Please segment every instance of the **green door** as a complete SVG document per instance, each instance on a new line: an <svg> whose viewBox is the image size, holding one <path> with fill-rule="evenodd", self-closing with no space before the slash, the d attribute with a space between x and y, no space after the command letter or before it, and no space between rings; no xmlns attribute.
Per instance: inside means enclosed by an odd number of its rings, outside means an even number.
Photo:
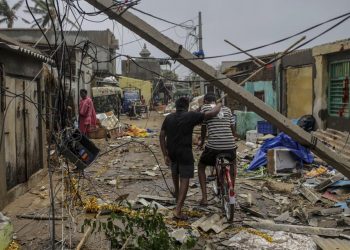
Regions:
<svg viewBox="0 0 350 250"><path fill-rule="evenodd" d="M330 63L330 72L329 76L330 78L328 94L328 111L329 117L334 119L339 118L349 118L349 82L350 64L350 60L340 61Z"/></svg>

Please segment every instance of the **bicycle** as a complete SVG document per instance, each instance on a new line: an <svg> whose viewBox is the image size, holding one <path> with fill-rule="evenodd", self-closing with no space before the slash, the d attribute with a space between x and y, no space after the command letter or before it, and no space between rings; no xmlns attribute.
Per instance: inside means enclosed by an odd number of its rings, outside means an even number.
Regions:
<svg viewBox="0 0 350 250"><path fill-rule="evenodd" d="M237 168L234 160L230 162L227 158L233 157L231 155L225 154L219 154L216 158L216 164L213 170L216 172L212 174L216 177L213 183L212 187L215 195L220 197L222 207L228 222L232 222L234 217L236 199L234 190L235 186L235 182L237 174Z"/></svg>

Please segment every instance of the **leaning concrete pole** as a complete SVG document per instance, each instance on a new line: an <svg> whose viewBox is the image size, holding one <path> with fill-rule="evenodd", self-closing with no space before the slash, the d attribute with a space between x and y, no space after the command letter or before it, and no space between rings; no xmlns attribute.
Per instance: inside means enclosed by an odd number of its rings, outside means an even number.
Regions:
<svg viewBox="0 0 350 250"><path fill-rule="evenodd" d="M344 159L338 154L332 151L320 141L299 127L295 125L288 119L245 90L240 86L217 71L202 60L186 60L194 56L171 39L161 33L153 27L128 11L126 11L120 15L120 11L115 8L110 8L115 3L111 0L84 0L109 16L109 18L115 20L155 46L159 49L173 58L178 58L177 60L185 66L206 80L211 82L217 87L223 90L228 94L242 103L284 132L303 145L312 149L312 151L332 166L349 178L350 178L350 163Z"/></svg>

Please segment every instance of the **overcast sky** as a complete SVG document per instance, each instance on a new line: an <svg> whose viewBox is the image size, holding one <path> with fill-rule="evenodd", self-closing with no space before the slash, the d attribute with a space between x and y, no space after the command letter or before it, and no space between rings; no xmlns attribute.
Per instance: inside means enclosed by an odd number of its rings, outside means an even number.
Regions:
<svg viewBox="0 0 350 250"><path fill-rule="evenodd" d="M203 44L206 56L213 56L235 52L235 50L223 41L226 39L245 49L257 46L274 41L295 33L315 24L345 13L350 12L350 0L232 0L142 0L136 7L137 8L176 23L192 19L192 23L188 21L187 25L196 25L198 21L198 12L202 11L203 27ZM100 30L108 28L113 31L121 45L139 37L120 25L108 20L102 23L94 23L84 20L83 29L95 29ZM350 20L347 21L323 36L311 43L307 47L350 37ZM194 37L189 35L190 30L177 27L163 33L188 48L192 46L192 52L197 49ZM141 40L121 47L119 52L133 56L137 56L145 41ZM295 38L286 42L259 50L253 52L254 55L258 55L281 51L298 39ZM173 26L134 11L132 12L160 30ZM247 58L242 55L233 56L207 60L211 65L216 66L220 65L221 61L240 60ZM147 43L152 55L156 57L165 57L165 54ZM327 25L306 34L309 39L326 29L331 25ZM176 71L182 76L188 74L188 70L181 66ZM94 11L90 5L82 1L81 5L88 11ZM22 27L26 25L19 20L14 27ZM101 20L105 17L101 15L90 19ZM17 0L8 0L11 6ZM24 12L20 11L19 16L23 16Z"/></svg>

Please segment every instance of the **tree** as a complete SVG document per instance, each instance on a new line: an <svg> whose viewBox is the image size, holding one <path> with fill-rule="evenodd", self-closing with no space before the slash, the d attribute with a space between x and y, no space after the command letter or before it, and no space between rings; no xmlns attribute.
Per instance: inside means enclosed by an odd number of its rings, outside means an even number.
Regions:
<svg viewBox="0 0 350 250"><path fill-rule="evenodd" d="M40 17L36 20L40 25L43 28L47 28L51 29L54 28L54 23L55 25L58 18L55 4L54 0L33 0L34 4L35 3L34 7L29 7L29 10L25 10L25 12L30 13L31 11L33 15L37 15ZM73 22L67 18L65 20L76 28L77 28L77 25ZM30 23L30 22L24 19L22 20L26 22L26 23ZM31 26L34 27L38 24L35 23Z"/></svg>
<svg viewBox="0 0 350 250"><path fill-rule="evenodd" d="M8 5L7 0L0 0L0 24L6 22L8 28L13 28L14 21L18 19L16 13L19 8L20 8L24 1L25 0L20 0L11 7L13 8L10 8L9 3Z"/></svg>

